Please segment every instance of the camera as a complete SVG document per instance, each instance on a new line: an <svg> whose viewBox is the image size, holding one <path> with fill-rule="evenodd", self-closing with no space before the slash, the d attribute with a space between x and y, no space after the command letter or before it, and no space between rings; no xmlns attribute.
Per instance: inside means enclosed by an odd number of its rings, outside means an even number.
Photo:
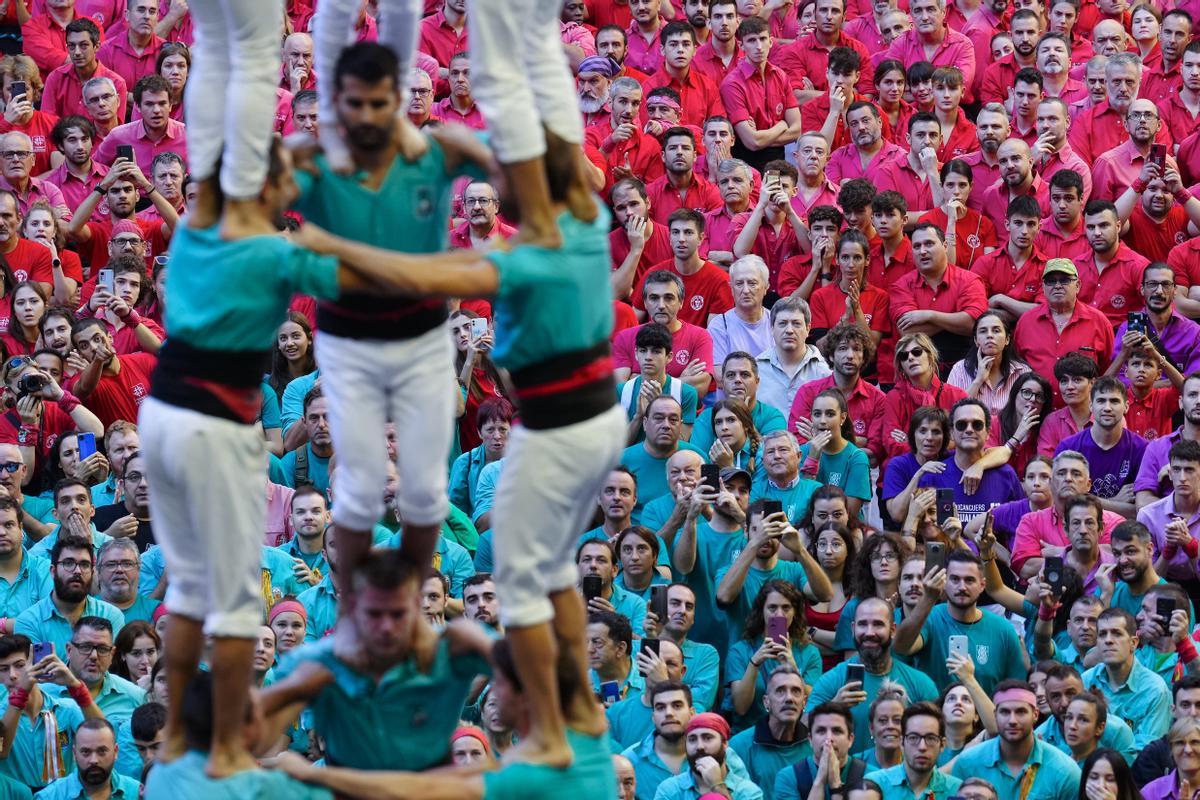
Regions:
<svg viewBox="0 0 1200 800"><path fill-rule="evenodd" d="M33 394L39 392L48 384L48 380L45 376L35 373L29 373L19 377L17 381L17 389L19 393L24 395Z"/></svg>

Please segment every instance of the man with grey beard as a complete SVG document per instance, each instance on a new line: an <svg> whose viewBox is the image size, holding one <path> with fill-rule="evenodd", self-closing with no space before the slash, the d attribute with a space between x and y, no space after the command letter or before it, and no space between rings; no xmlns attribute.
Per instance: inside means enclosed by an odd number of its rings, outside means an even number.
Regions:
<svg viewBox="0 0 1200 800"><path fill-rule="evenodd" d="M580 65L577 80L580 110L583 115L585 127L600 121L609 115L608 100L611 81L619 66L609 58L604 56L593 56L584 59Z"/></svg>
<svg viewBox="0 0 1200 800"><path fill-rule="evenodd" d="M998 157L999 146L1010 136L1011 126L1008 113L1002 104L993 102L984 105L977 114L976 121L977 139L980 145L979 149L964 156L962 160L971 166L973 178L971 191L968 201L968 207L978 211L982 209L982 198L984 191L1001 178Z"/></svg>

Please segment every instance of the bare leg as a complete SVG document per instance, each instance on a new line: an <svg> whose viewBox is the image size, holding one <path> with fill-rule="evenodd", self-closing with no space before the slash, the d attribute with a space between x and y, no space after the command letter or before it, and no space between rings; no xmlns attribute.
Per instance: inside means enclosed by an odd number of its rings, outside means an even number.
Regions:
<svg viewBox="0 0 1200 800"><path fill-rule="evenodd" d="M579 689L563 708L565 723L573 729L589 735L598 735L606 729L607 723L602 708L596 701L590 690L590 677L588 673L585 636L587 618L586 610L578 593L572 587L551 593L549 597L555 609L553 627L560 658L569 659L572 668L578 671Z"/></svg>
<svg viewBox="0 0 1200 800"><path fill-rule="evenodd" d="M210 777L220 778L257 767L257 763L245 745L242 732L246 719L249 690L253 673L254 639L221 637L214 640L212 666L214 703L213 716L213 739L206 771Z"/></svg>
<svg viewBox="0 0 1200 800"><path fill-rule="evenodd" d="M167 623L165 652L168 691L167 704L166 740L160 760L167 762L184 755L188 750L185 738L182 717L182 707L185 690L197 673L204 646L203 623L177 614L170 614Z"/></svg>
<svg viewBox="0 0 1200 800"><path fill-rule="evenodd" d="M565 735L565 719L559 700L556 664L559 653L551 623L540 623L532 626L506 628L506 635L512 643L512 653L517 672L524 687L524 695L529 707L530 720L529 733L510 752L509 758L524 763L535 763L563 767L571 763L573 755Z"/></svg>
<svg viewBox="0 0 1200 800"><path fill-rule="evenodd" d="M434 553L436 549L441 531L441 525L416 525L406 524L403 529L399 551L402 558L423 569L432 565Z"/></svg>

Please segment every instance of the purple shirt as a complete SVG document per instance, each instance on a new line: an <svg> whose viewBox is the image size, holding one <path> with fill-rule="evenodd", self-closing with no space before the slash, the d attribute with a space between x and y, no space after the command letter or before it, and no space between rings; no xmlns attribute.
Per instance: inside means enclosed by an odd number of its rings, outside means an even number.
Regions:
<svg viewBox="0 0 1200 800"><path fill-rule="evenodd" d="M907 452L888 460L884 472L882 486L881 499L885 501L898 496L906 487L919 468L917 460L913 453Z"/></svg>
<svg viewBox="0 0 1200 800"><path fill-rule="evenodd" d="M1116 446L1106 450L1100 447L1093 438L1091 429L1085 429L1062 441L1056 450L1056 455L1065 450L1073 450L1081 453L1087 458L1092 478L1091 492L1100 498L1113 498L1138 473L1148 441L1125 428Z"/></svg>
<svg viewBox="0 0 1200 800"><path fill-rule="evenodd" d="M1176 514L1174 492L1144 507L1137 514L1137 520L1151 530L1156 560L1166 546L1165 527ZM1190 558L1182 548L1177 548L1176 552L1169 560L1164 577L1169 580L1180 581L1200 577L1196 561ZM1200 539L1200 511L1187 517L1188 528L1193 538Z"/></svg>
<svg viewBox="0 0 1200 800"><path fill-rule="evenodd" d="M999 505L993 508L993 530L999 543L1010 550L1018 526L1021 520L1025 515L1034 511L1028 499L1024 498Z"/></svg>
<svg viewBox="0 0 1200 800"><path fill-rule="evenodd" d="M1167 435L1156 438L1148 444L1143 454L1141 464L1134 485L1134 491L1149 491L1161 497L1170 492L1171 486L1169 479L1163 479L1160 484L1159 473L1168 462L1168 456L1171 446L1182 439L1182 427Z"/></svg>
<svg viewBox="0 0 1200 800"><path fill-rule="evenodd" d="M1149 326L1157 336L1166 355L1181 374L1186 375L1200 368L1200 324L1181 315L1178 311L1173 309L1171 317L1162 330L1155 330L1152 321ZM1121 324L1117 331L1115 338L1114 359L1121 351L1122 339L1127 329L1127 322Z"/></svg>
<svg viewBox="0 0 1200 800"><path fill-rule="evenodd" d="M1016 472L1008 465L986 470L975 493L967 496L961 484L962 470L956 465L955 457L951 456L944 460L947 468L940 474L929 473L921 477L918 486L954 490L957 515L964 526L977 516L986 512L992 506L1010 502L1024 498L1024 492Z"/></svg>
<svg viewBox="0 0 1200 800"><path fill-rule="evenodd" d="M1186 798L1180 799L1178 787L1178 771L1173 769L1170 773L1154 780L1142 787L1141 794L1142 800L1189 800Z"/></svg>

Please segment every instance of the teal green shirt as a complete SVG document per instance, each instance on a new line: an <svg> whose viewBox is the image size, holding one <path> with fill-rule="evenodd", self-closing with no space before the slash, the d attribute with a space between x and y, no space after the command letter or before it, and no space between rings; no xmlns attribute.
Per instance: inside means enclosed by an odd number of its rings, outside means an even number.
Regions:
<svg viewBox="0 0 1200 800"><path fill-rule="evenodd" d="M302 662L316 662L335 676L309 704L313 714L313 729L323 732L329 763L352 768L372 770L393 769L399 764L414 772L443 764L449 756L450 740L475 677L491 672L487 661L474 655L451 655L449 638L441 636L429 672L422 672L411 658L395 665L378 680L355 670L334 656L332 637L290 651L276 671L276 679L281 682Z"/></svg>
<svg viewBox="0 0 1200 800"><path fill-rule="evenodd" d="M296 463L298 450L293 450L284 454L282 458L270 453L269 470L269 477L272 482L293 488L298 484ZM306 443L303 448L306 452L308 465L307 482L312 484L327 496L329 485L329 466L330 458L317 456L313 451L310 443Z"/></svg>
<svg viewBox="0 0 1200 800"><path fill-rule="evenodd" d="M1099 688L1108 700L1109 717L1117 716L1126 722L1133 731L1135 747L1139 750L1166 734L1172 722L1171 707L1172 700L1170 690L1161 677L1135 660L1125 683L1115 689L1111 686L1103 662L1084 672L1082 677L1085 688Z"/></svg>
<svg viewBox="0 0 1200 800"><path fill-rule="evenodd" d="M756 400L755 405L751 411L752 420L760 437L772 432L787 429L786 415L778 409L765 403ZM712 429L712 409L708 408L703 411L696 420L690 440L693 444L707 452L715 440ZM759 458L761 462L761 453Z"/></svg>
<svg viewBox="0 0 1200 800"><path fill-rule="evenodd" d="M679 400L682 408L682 425L693 425L697 423L696 409L699 404L698 396L694 388L680 380L667 376L662 388L662 394L675 397ZM636 413L640 391L645 378L640 374L632 379L632 386L628 391L629 381L618 383L616 393L618 403L621 404L628 420L632 420ZM644 430L639 429L634 443L645 441ZM695 444L695 430L693 429L691 440ZM629 394L628 403L624 402L627 390Z"/></svg>
<svg viewBox="0 0 1200 800"><path fill-rule="evenodd" d="M1025 679L1026 673L1020 642L1011 624L1004 618L983 609L979 620L969 624L956 621L950 615L947 604L941 603L933 608L921 630L924 646L912 657L912 665L930 677L938 687L948 685L955 680L946 669L950 635L962 635L968 638L969 652L975 665L975 677L986 693L991 694L997 683L1006 678Z"/></svg>
<svg viewBox="0 0 1200 800"><path fill-rule="evenodd" d="M715 532L708 522L701 518L696 524L696 557L692 572L680 578L693 590L696 597L695 622L688 637L713 646L720 652L728 648L730 624L724 611L718 607L716 599L716 575L731 563L746 545L745 532L740 529L727 533Z"/></svg>
<svg viewBox="0 0 1200 800"><path fill-rule="evenodd" d="M639 512L636 508L631 516L633 523L643 525L658 533L665 526L675 507L676 502L674 497L669 492L646 503ZM676 528L676 535L680 529ZM639 494L641 489L639 485Z"/></svg>
<svg viewBox="0 0 1200 800"><path fill-rule="evenodd" d="M711 710L715 704L719 681L720 657L715 647L688 638L683 641L682 650L686 671L682 681L691 688L692 693L693 707L698 714Z"/></svg>
<svg viewBox="0 0 1200 800"><path fill-rule="evenodd" d="M72 623L62 615L54 604L52 597L48 596L19 614L14 623L14 633L26 635L32 642L53 642L56 653L64 662L67 658L66 647L72 636ZM114 640L124 625L124 614L114 606L96 597L89 595L85 600L82 616L98 616L106 619L112 624Z"/></svg>
<svg viewBox="0 0 1200 800"><path fill-rule="evenodd" d="M173 800L297 800L333 800L333 795L329 790L300 782L279 771L257 769L240 772L230 777L217 780L208 777L205 772L208 757L206 753L192 751L172 762L154 766L147 779L146 798L169 798Z"/></svg>
<svg viewBox="0 0 1200 800"><path fill-rule="evenodd" d="M656 800L697 800L703 796L696 785L691 769L686 769L679 774L662 782L656 793ZM733 800L762 800L764 796L762 789L748 778L729 770L726 776L725 784L731 795Z"/></svg>
<svg viewBox="0 0 1200 800"><path fill-rule="evenodd" d="M21 713L18 719L18 727L9 756L0 761L0 775L4 775L32 788L43 786L50 782L42 780L43 762L47 736L42 713L31 719L27 714ZM73 751L74 732L84 719L83 713L73 700L55 697L44 692L43 712L50 712L56 721L57 729L56 741L66 775L74 770ZM38 684L44 688L47 684Z"/></svg>
<svg viewBox="0 0 1200 800"><path fill-rule="evenodd" d="M1136 617L1141 611L1142 604L1145 594L1134 594L1130 589L1129 584L1122 580L1118 580L1115 584L1109 607L1124 609ZM1160 577L1158 583L1163 585L1167 581ZM1098 596L1100 592L1098 588L1095 592Z"/></svg>
<svg viewBox="0 0 1200 800"><path fill-rule="evenodd" d="M135 780L140 779L144 764L132 735L130 719L115 725L118 750L114 770L122 775Z"/></svg>
<svg viewBox="0 0 1200 800"><path fill-rule="evenodd" d="M649 502L670 493L666 472L666 464L669 458L657 458L650 455L645 448L644 443L639 443L624 449L620 462L628 467L637 479L638 497L633 513L634 519L639 519L640 512ZM707 461L707 454L688 442L680 441L677 449L691 450L700 454L702 459Z"/></svg>
<svg viewBox="0 0 1200 800"><path fill-rule="evenodd" d="M746 766L751 781L761 788L764 800L773 800L775 779L780 770L812 755L812 747L806 733L793 742L783 743L773 738L765 718L755 726L733 736L729 743L729 748L736 752Z"/></svg>
<svg viewBox="0 0 1200 800"><path fill-rule="evenodd" d="M88 800L89 796L85 790L78 776L78 772L74 772L66 777L56 780L44 788L38 795L39 800ZM138 800L141 787L139 781L114 771L110 779L110 800Z"/></svg>
<svg viewBox="0 0 1200 800"><path fill-rule="evenodd" d="M486 447L482 444L460 455L455 459L451 468L449 480L449 496L451 503L470 515L474 510L474 496L480 473L486 464Z"/></svg>
<svg viewBox="0 0 1200 800"><path fill-rule="evenodd" d="M658 788L662 783L676 774L662 760L654 748L655 733L651 730L641 740L625 749L622 753L633 765L636 779L635 800L654 800Z"/></svg>
<svg viewBox="0 0 1200 800"><path fill-rule="evenodd" d="M886 674L878 675L869 672L865 673L863 690L867 695L866 700L851 707L851 712L854 719L854 745L856 749L865 749L875 746L870 731L868 715L870 705L877 695L883 680L892 681L905 687L910 703L921 701L937 701L939 694L936 686L927 675L893 658L891 668ZM805 710L810 713L819 704L833 700L839 689L847 683L847 663L861 663L859 657L855 656L838 664L821 676L812 687Z"/></svg>
<svg viewBox="0 0 1200 800"><path fill-rule="evenodd" d="M752 488L750 500L752 502L762 499L779 500L790 522L795 526L803 520L811 504L813 494L823 485L800 475L787 487L777 487L764 473L763 477L755 482Z"/></svg>
<svg viewBox="0 0 1200 800"><path fill-rule="evenodd" d="M733 644L726 657L724 679L727 687L723 701L723 709L735 732L751 727L767 715L762 702L766 692L767 680L773 670L783 663L772 659L764 660L758 668L755 680L755 694L748 710L743 714L738 714L733 710L731 684L744 675L754 653L762 646L763 640L761 636L754 641L742 639ZM812 643L801 645L793 643L791 649L796 666L809 686L814 685L822 674L823 666L819 649Z"/></svg>
<svg viewBox="0 0 1200 800"><path fill-rule="evenodd" d="M1099 741L1098 747L1116 750L1126 759L1127 763L1132 764L1136 758L1139 750L1135 747L1132 729L1118 716L1109 712L1106 719L1106 726ZM1074 758L1065 737L1061 724L1052 716L1035 729L1035 733L1045 742L1055 747L1066 755Z"/></svg>
<svg viewBox="0 0 1200 800"><path fill-rule="evenodd" d="M931 797L935 800L944 800L955 793L963 781L959 778L947 774L938 769L934 769L926 788L919 796L915 794L908 781L905 765L901 764L889 768L868 773L865 778L878 784L883 791L883 800L927 800Z"/></svg>
<svg viewBox="0 0 1200 800"><path fill-rule="evenodd" d="M53 588L53 582L49 572L49 563L47 559L33 556L27 552L23 554L21 566L14 581L0 577L0 616L14 618L37 602L49 596Z"/></svg>
<svg viewBox="0 0 1200 800"><path fill-rule="evenodd" d="M639 692L619 701L606 709L605 714L609 727L610 744L614 752L618 753L642 740L647 735L653 735L652 709L648 706L643 692Z"/></svg>
<svg viewBox="0 0 1200 800"><path fill-rule="evenodd" d="M25 514L31 516L41 522L48 524L54 523L53 511L54 505L52 497L23 495L22 504L22 509ZM97 488L106 487L114 478L110 474L109 481L92 488L93 499L96 506L109 504L116 501L110 499L100 502L95 500Z"/></svg>
<svg viewBox="0 0 1200 800"><path fill-rule="evenodd" d="M572 765L564 769L521 763L507 764L497 771L484 773L484 800L529 800L533 798L569 798L573 800L610 800L617 795L616 782L612 767L611 753L607 733L596 737L586 735L567 728L566 735L574 754Z"/></svg>
<svg viewBox="0 0 1200 800"><path fill-rule="evenodd" d="M781 580L801 590L808 584L808 578L800 563L780 559L771 570L762 570L752 564L747 573L741 592L732 604L722 608L729 625L730 641L740 638L747 617L759 592L768 581ZM715 585L719 586L733 564L718 569L715 580Z"/></svg>
<svg viewBox="0 0 1200 800"><path fill-rule="evenodd" d="M49 560L52 548L57 542L62 525L58 525L48 535L28 548L29 554L39 558ZM103 545L110 541L113 537L99 531L91 524L90 529L93 547L98 554Z"/></svg>
<svg viewBox="0 0 1200 800"><path fill-rule="evenodd" d="M1034 747L1024 768L1014 775L1000 757L999 738L988 740L961 753L951 770L951 775L961 780L971 777L979 777L989 781L996 790L999 798L1020 798L1022 780L1032 765L1037 765L1037 771L1025 800L1076 800L1081 780L1081 770L1070 757L1035 737Z"/></svg>
<svg viewBox="0 0 1200 800"><path fill-rule="evenodd" d="M322 547L312 554L302 552L300 544L300 539L298 535L274 549L283 553L289 558L302 560L313 573L318 580L329 572L328 564Z"/></svg>
<svg viewBox="0 0 1200 800"><path fill-rule="evenodd" d="M437 547L434 553L433 567L448 578L450 582L450 595L455 598L461 598L465 581L475 574L473 560L466 549L443 536L439 536ZM388 538L383 546L389 548L399 548L403 535L400 531ZM644 620L645 611L643 602L641 616Z"/></svg>
<svg viewBox="0 0 1200 800"><path fill-rule="evenodd" d="M307 617L305 642L314 642L322 638L332 631L337 619L337 600L332 582L332 575L327 573L317 585L301 593L297 599L305 608Z"/></svg>
<svg viewBox="0 0 1200 800"><path fill-rule="evenodd" d="M816 478L817 483L837 486L843 489L848 496L868 501L872 498L869 461L866 453L851 442L847 442L838 454L821 453ZM801 445L801 463L808 459L810 444Z"/></svg>
<svg viewBox="0 0 1200 800"><path fill-rule="evenodd" d="M297 293L320 298L336 297L338 290L338 261L332 256L320 256L274 234L227 241L220 236L218 225L199 230L185 223L176 226L170 250L173 263L183 267L174 271L166 289L167 307L165 322L170 337L200 349L236 351L269 351L275 344L278 326L284 321L292 297Z"/></svg>
<svg viewBox="0 0 1200 800"><path fill-rule="evenodd" d="M107 720L115 726L130 719L135 709L146 702L146 692L136 684L115 674L107 673L100 690L94 699ZM62 699L70 699L65 688L55 684L43 684L43 690L46 695L54 695Z"/></svg>
<svg viewBox="0 0 1200 800"><path fill-rule="evenodd" d="M126 609L121 609L126 624L136 621L152 622L154 612L162 605L161 601L139 593L130 607Z"/></svg>
<svg viewBox="0 0 1200 800"><path fill-rule="evenodd" d="M308 584L302 583L295 575L293 558L278 549L263 545L262 550L262 587L264 594L264 607L268 608L289 595L297 597L309 588Z"/></svg>
<svg viewBox="0 0 1200 800"><path fill-rule="evenodd" d="M577 219L568 212L560 215L558 220L563 246L554 250L523 245L506 252L491 251L486 256L497 268L499 283L493 306L496 337L491 357L497 366L513 371L568 353L587 350L609 339L613 326L613 315L610 280L610 245L611 215L604 204L598 202L597 218L589 223Z"/></svg>

